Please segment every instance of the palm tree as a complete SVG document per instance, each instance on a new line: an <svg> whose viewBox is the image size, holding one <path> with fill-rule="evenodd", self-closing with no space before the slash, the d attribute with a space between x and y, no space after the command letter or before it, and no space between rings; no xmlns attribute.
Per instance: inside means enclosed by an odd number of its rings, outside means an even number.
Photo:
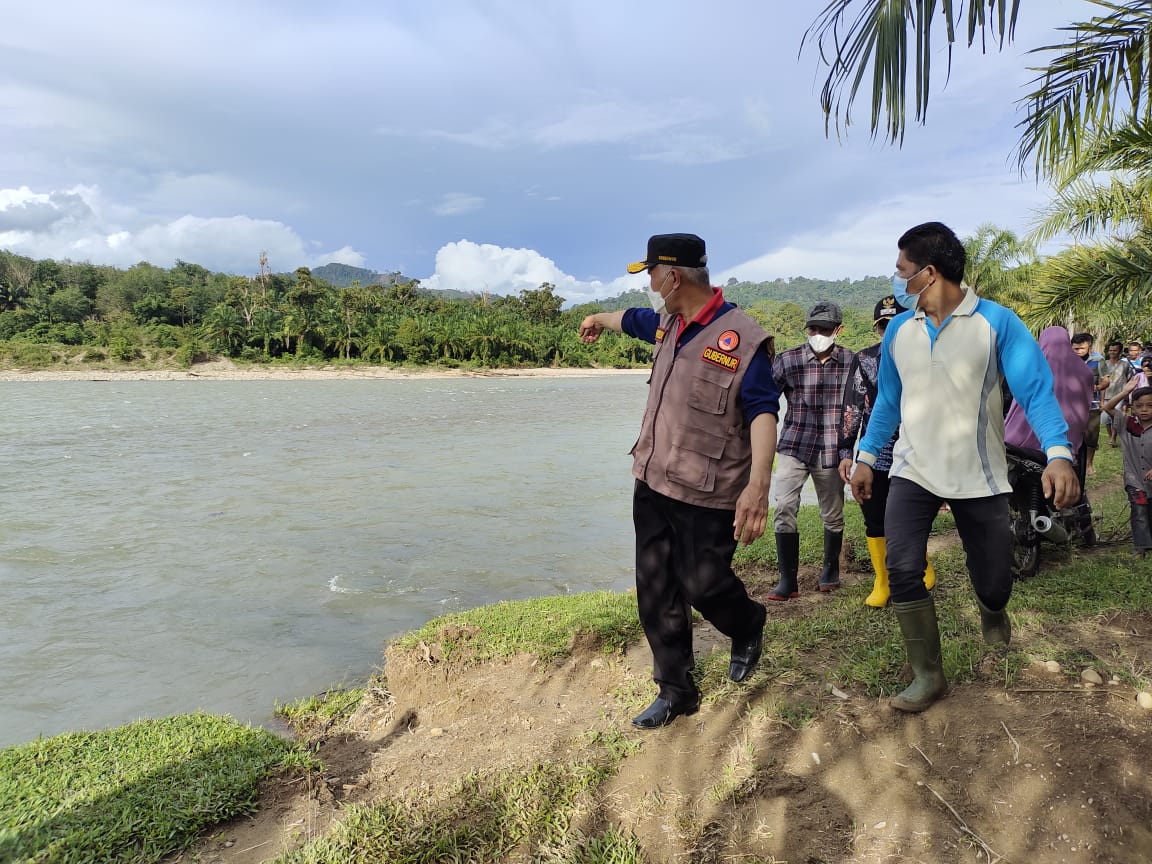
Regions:
<svg viewBox="0 0 1152 864"><path fill-rule="evenodd" d="M274 309L264 307L256 309L253 314L251 333L251 338L261 340L264 357L270 357L273 343L281 338L285 328L280 314Z"/></svg>
<svg viewBox="0 0 1152 864"><path fill-rule="evenodd" d="M914 115L916 122L925 122L932 77L933 36L938 25L943 26L948 48L947 73L951 69L952 50L960 25L966 23L967 43L970 47L979 35L982 48L989 38L999 46L1012 38L1020 0L927 0L831 0L807 29L801 45L816 45L822 62L830 68L820 96L827 127L834 122L837 129L851 125L851 107L871 68L871 133L875 137L883 124L885 138L894 143L902 142L906 124L906 88L909 65L909 30L912 37L915 94Z"/></svg>
<svg viewBox="0 0 1152 864"><path fill-rule="evenodd" d="M1031 298L1031 278L1035 263L1035 253L1031 242L1020 240L1014 232L989 223L979 225L974 234L963 239L967 262L965 272L965 281L982 296L1019 310L1029 305Z"/></svg>
<svg viewBox="0 0 1152 864"><path fill-rule="evenodd" d="M1027 117L1019 124L1023 129L1017 153L1022 169L1031 158L1039 176L1057 175L1068 160L1080 156L1082 142L1152 119L1152 0L1130 0L1124 4L1107 0L1087 0L1106 13L1063 29L1073 33L1067 43L1036 48L1036 52L1054 55L1033 81L1034 89L1026 95Z"/></svg>
<svg viewBox="0 0 1152 864"><path fill-rule="evenodd" d="M1091 325L1097 332L1120 328L1136 333L1146 328L1150 280L1146 268L1152 258L1152 122L1140 121L1107 133L1089 136L1077 155L1058 173L1054 199L1042 213L1032 236L1041 241L1062 234L1070 234L1076 245L1044 263L1038 270L1037 283L1039 289L1027 319L1039 326L1054 320L1070 319Z"/></svg>
<svg viewBox="0 0 1152 864"><path fill-rule="evenodd" d="M850 126L852 104L866 80L871 86L871 133L875 137L883 127L884 137L894 143L902 142L907 121L906 94L909 72L909 42L912 50L913 115L916 122L925 123L932 79L933 37L941 27L949 50L945 74L951 71L952 47L963 32L969 47L978 41L983 51L990 43L997 48L1012 40L1022 0L889 0L830 0L805 32L801 46L814 45L829 71L820 96L827 124ZM1034 52L1051 58L1032 82L1033 88L1022 100L1026 110L1017 155L1021 168L1032 160L1039 176L1053 175L1078 149L1086 133L1127 126L1130 121L1152 117L1152 52L1149 36L1152 31L1152 0L1085 0L1102 11L1102 15L1061 28L1072 34L1066 43L1044 46Z"/></svg>
<svg viewBox="0 0 1152 864"><path fill-rule="evenodd" d="M1054 199L1039 215L1039 222L1031 236L1042 242L1065 232L1081 240L1111 229L1126 233L1152 225L1152 122L1141 121L1106 133L1093 136L1082 146L1076 158L1067 162L1055 177Z"/></svg>
<svg viewBox="0 0 1152 864"><path fill-rule="evenodd" d="M379 363L391 362L394 358L397 350L394 340L396 333L396 323L383 316L378 316L357 340L356 344L361 357Z"/></svg>
<svg viewBox="0 0 1152 864"><path fill-rule="evenodd" d="M1151 287L1145 266L1152 263L1152 91L1152 0L1085 0L1102 14L1061 28L1070 34L1066 42L1037 49L1047 59L1022 101L1026 110L1016 154L1021 170L1031 162L1038 176L1055 180L1055 196L1031 239L1039 241L1067 232L1081 243L1034 269L1037 288L1024 318L1034 325L1071 320L1097 324L1112 322L1130 327L1140 325ZM950 54L966 6L958 0L831 0L804 35L804 43L815 43L830 70L821 97L827 123L849 124L851 105L871 68L873 136L884 123L886 138L899 143L904 135L909 33L914 50L915 120L925 122L931 78L930 49L934 28L943 24ZM999 47L1012 38L1021 0L970 0L966 8L968 46L979 36L982 46L990 35Z"/></svg>
<svg viewBox="0 0 1152 864"><path fill-rule="evenodd" d="M1152 294L1152 234L1145 231L1128 240L1107 240L1095 245L1074 245L1044 262L1037 276L1038 289L1033 305L1023 316L1027 323L1038 328L1056 321L1074 320L1094 332L1122 332L1140 334L1152 331L1152 307L1147 300Z"/></svg>
<svg viewBox="0 0 1152 864"><path fill-rule="evenodd" d="M296 283L288 291L285 297L285 314L284 318L286 347L290 338L296 337L295 353L299 356L308 349L308 338L314 327L315 319L319 313L319 308L326 297L326 292L323 286L317 283L308 268L300 267L295 271Z"/></svg>
<svg viewBox="0 0 1152 864"><path fill-rule="evenodd" d="M245 340L246 330L244 319L236 309L226 303L220 302L212 309L201 327L204 336L214 348L232 357Z"/></svg>

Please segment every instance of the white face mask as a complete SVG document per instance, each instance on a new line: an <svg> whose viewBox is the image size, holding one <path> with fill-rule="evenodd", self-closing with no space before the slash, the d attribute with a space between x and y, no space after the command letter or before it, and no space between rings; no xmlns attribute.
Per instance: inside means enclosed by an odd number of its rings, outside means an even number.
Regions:
<svg viewBox="0 0 1152 864"><path fill-rule="evenodd" d="M836 338L834 335L830 336L815 334L808 337L808 343L817 354L821 353L831 348L836 343Z"/></svg>
<svg viewBox="0 0 1152 864"><path fill-rule="evenodd" d="M647 294L653 309L659 316L667 313L666 301L662 294L657 290L647 289ZM671 274L669 270L661 284L661 288Z"/></svg>

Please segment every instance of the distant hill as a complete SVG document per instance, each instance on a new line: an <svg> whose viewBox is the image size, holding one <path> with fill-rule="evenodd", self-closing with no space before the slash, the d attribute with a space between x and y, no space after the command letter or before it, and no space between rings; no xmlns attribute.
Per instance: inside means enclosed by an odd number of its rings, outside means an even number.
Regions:
<svg viewBox="0 0 1152 864"><path fill-rule="evenodd" d="M743 308L748 308L760 302L793 303L806 309L819 300L830 300L842 306L871 312L877 301L891 293L891 277L866 277L856 280L821 280L804 277L755 283L730 280L723 288L726 299ZM645 291L634 290L593 302L606 311L611 311L649 304Z"/></svg>
<svg viewBox="0 0 1152 864"><path fill-rule="evenodd" d="M379 284L388 286L410 282L412 278L404 275L398 271L383 273L371 270L338 263L330 263L311 270L313 276L337 287L347 287L357 281L362 285Z"/></svg>
<svg viewBox="0 0 1152 864"><path fill-rule="evenodd" d="M764 301L794 303L806 309L819 300L832 300L844 307L870 311L878 300L891 292L890 277L866 277L856 280L821 280L802 277L756 283L731 280L724 286L725 298L744 309ZM410 282L411 278L397 271L385 273L338 263L330 263L311 270L313 276L338 287L347 287L357 280L362 285L379 284L388 286ZM608 298L595 300L593 304L606 311L649 305L647 297L643 290L633 290ZM447 300L468 300L479 296L481 292L469 292L450 289L431 291L420 289L424 293Z"/></svg>
<svg viewBox="0 0 1152 864"><path fill-rule="evenodd" d="M730 281L724 288L725 297L743 308L762 301L791 302L807 309L818 300L830 300L844 307L871 311L881 298L892 293L891 277L866 277L856 280L821 280L804 277L789 278L757 283Z"/></svg>

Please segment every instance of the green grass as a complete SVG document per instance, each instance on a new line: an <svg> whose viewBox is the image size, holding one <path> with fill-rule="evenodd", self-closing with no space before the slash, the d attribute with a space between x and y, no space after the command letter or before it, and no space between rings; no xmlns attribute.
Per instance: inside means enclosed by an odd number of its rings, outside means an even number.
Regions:
<svg viewBox="0 0 1152 864"><path fill-rule="evenodd" d="M275 713L284 718L295 730L304 731L320 728L327 728L351 715L360 704L368 689L367 686L355 688L333 687L320 694L283 704L276 702Z"/></svg>
<svg viewBox="0 0 1152 864"><path fill-rule="evenodd" d="M204 828L256 809L259 780L278 769L304 770L315 766L312 758L272 733L209 714L191 714L138 722L104 731L66 734L0 750L0 861L45 864L89 864L93 862L151 862L187 846Z"/></svg>
<svg viewBox="0 0 1152 864"><path fill-rule="evenodd" d="M420 642L440 644L445 658L471 663L529 653L548 663L568 654L578 639L598 646L606 653L620 653L628 645L643 637L637 616L635 596L631 593L595 592L504 602L434 619L423 627L396 640L397 648L414 649Z"/></svg>
<svg viewBox="0 0 1152 864"><path fill-rule="evenodd" d="M643 861L637 841L613 828L589 837L572 824L581 811L585 793L598 787L612 772L611 763L544 763L525 769L508 769L484 776L470 775L439 799L424 793L388 799L370 807L350 807L345 818L330 834L275 860L279 864L345 864L386 861L396 864L422 864L426 862L496 862L512 860L544 860L582 864Z"/></svg>

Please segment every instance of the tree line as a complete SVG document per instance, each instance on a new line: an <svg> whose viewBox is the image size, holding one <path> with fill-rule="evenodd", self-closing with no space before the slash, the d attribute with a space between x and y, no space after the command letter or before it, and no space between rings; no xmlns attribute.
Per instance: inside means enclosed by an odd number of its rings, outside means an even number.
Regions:
<svg viewBox="0 0 1152 864"><path fill-rule="evenodd" d="M577 338L577 325L588 312L647 305L647 296L638 290L564 310L565 300L550 282L509 296L444 294L422 288L416 280L336 286L303 267L291 273L273 273L263 255L255 278L218 273L182 260L167 269L143 262L127 269L66 261L36 260L0 250L0 358L10 365L40 367L74 361L120 364L174 362L185 366L217 355L248 362L353 363L494 367L554 366L628 368L651 362L651 346L613 333L591 346ZM779 348L803 341L805 311L817 298L859 303L867 308L847 306L843 343L855 349L871 342L871 305L888 290L885 279L830 282L798 279L756 284L731 281L724 291L776 335ZM768 298L792 296L787 302Z"/></svg>

